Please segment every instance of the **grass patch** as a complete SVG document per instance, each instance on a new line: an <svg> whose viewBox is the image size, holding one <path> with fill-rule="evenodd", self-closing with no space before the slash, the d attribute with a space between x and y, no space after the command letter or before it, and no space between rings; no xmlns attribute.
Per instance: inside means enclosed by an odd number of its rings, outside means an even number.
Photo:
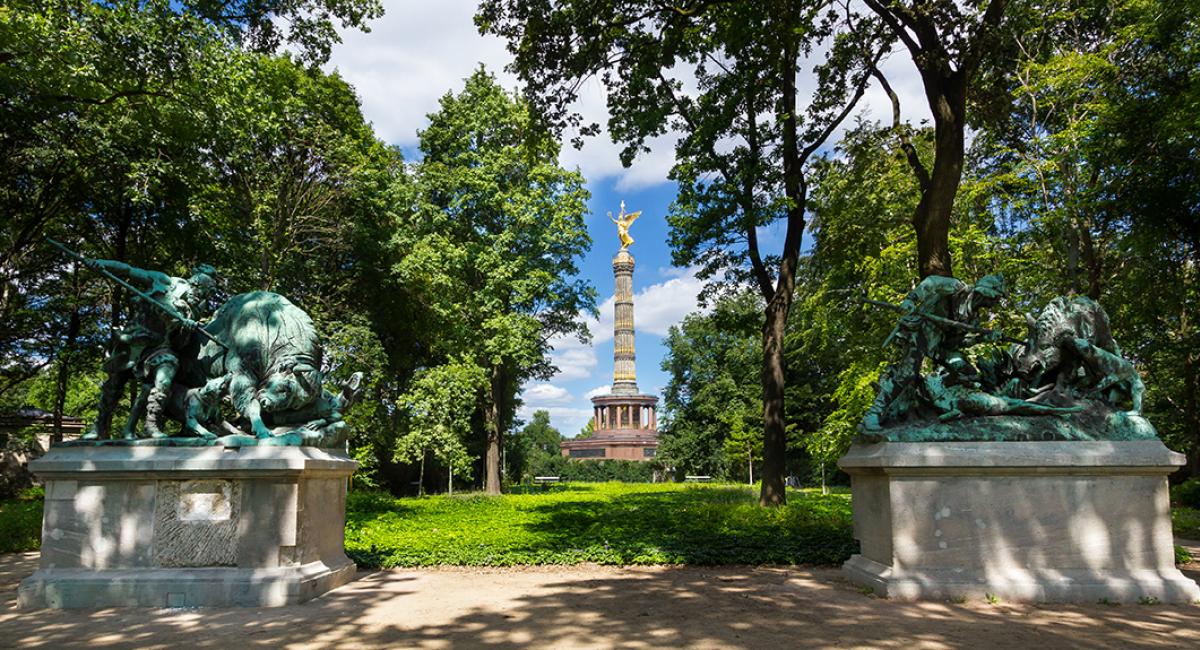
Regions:
<svg viewBox="0 0 1200 650"><path fill-rule="evenodd" d="M8 553L34 551L40 549L40 543L44 493L41 486L26 490L16 498L0 500L0 553Z"/></svg>
<svg viewBox="0 0 1200 650"><path fill-rule="evenodd" d="M1174 534L1178 537L1194 540L1200 540L1200 509L1188 507L1177 506L1171 509Z"/></svg>
<svg viewBox="0 0 1200 650"><path fill-rule="evenodd" d="M760 509L755 491L745 486L714 485L596 483L573 485L538 494L520 494L491 497L479 495L398 499L383 494L358 492L350 495L346 531L346 550L360 566L389 568L399 566L569 564L592 562L604 564L838 564L854 552L849 494L843 492L822 496L818 490L791 491L786 508Z"/></svg>

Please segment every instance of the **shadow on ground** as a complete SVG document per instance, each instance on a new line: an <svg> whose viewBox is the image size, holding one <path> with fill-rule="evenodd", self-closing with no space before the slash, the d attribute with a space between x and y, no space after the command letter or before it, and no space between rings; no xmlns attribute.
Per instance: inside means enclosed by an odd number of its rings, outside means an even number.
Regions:
<svg viewBox="0 0 1200 650"><path fill-rule="evenodd" d="M1200 606L1011 605L891 602L867 596L839 579L837 570L792 568L615 568L594 566L499 569L444 569L361 573L358 581L301 606L270 609L31 611L14 609L16 582L35 569L36 554L0 557L4 601L0 610L0 646L30 648L428 647L433 648L611 647L672 648L852 647L1011 648L1078 647L1091 648L1200 647Z"/></svg>

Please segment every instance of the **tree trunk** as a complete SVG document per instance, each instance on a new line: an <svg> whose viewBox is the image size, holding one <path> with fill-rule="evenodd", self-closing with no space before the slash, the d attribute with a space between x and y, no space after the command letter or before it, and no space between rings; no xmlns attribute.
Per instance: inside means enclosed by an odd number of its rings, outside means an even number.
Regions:
<svg viewBox="0 0 1200 650"><path fill-rule="evenodd" d="M51 444L62 442L63 438L62 422L64 414L66 394L68 389L71 369L71 362L76 339L78 337L81 326L81 319L78 305L76 305L70 316L66 338L62 351L59 355L59 365L56 380L56 392L53 413L53 428L51 436Z"/></svg>
<svg viewBox="0 0 1200 650"><path fill-rule="evenodd" d="M935 121L935 155L928 185L923 189L913 220L917 238L919 272L922 278L932 275L952 276L952 260L949 245L949 232L954 202L961 178L964 160L965 92L964 85L957 74L948 79L942 78L930 79L934 74L925 75L926 92Z"/></svg>
<svg viewBox="0 0 1200 650"><path fill-rule="evenodd" d="M781 70L782 89L780 111L783 116L781 151L784 193L789 202L787 210L787 226L776 286L767 300L763 330L763 360L762 371L764 443L760 495L760 506L780 506L786 503L784 476L786 461L785 400L785 362L783 353L786 324L794 292L798 256L804 227L807 191L803 176L803 159L800 153L797 132L795 79L797 66L798 45L792 39L784 48Z"/></svg>
<svg viewBox="0 0 1200 650"><path fill-rule="evenodd" d="M787 317L791 300L791 291L776 291L775 299L768 304L763 332L763 363L761 377L763 394L764 456L761 478L760 504L764 506L778 506L786 503L784 476L786 450L785 411L785 370L783 352L783 343Z"/></svg>
<svg viewBox="0 0 1200 650"><path fill-rule="evenodd" d="M422 498L425 494L424 486L425 464L425 458L427 454L427 451L423 451L419 464L418 496Z"/></svg>
<svg viewBox="0 0 1200 650"><path fill-rule="evenodd" d="M748 465L749 485L753 485L754 483L753 466L752 447L748 444Z"/></svg>
<svg viewBox="0 0 1200 650"><path fill-rule="evenodd" d="M1197 367L1200 363L1200 355L1195 352L1190 352L1185 355L1183 366L1183 378L1184 394L1182 399L1184 407L1184 415L1185 429L1190 431L1192 439L1190 447L1187 451L1187 474L1193 477L1200 477L1200 372ZM1186 311L1184 321L1186 325Z"/></svg>
<svg viewBox="0 0 1200 650"><path fill-rule="evenodd" d="M506 381L505 374L502 366L493 366L489 389L489 399L485 411L485 429L487 437L487 445L485 465L485 492L490 495L501 495L501 474L502 424L502 412Z"/></svg>

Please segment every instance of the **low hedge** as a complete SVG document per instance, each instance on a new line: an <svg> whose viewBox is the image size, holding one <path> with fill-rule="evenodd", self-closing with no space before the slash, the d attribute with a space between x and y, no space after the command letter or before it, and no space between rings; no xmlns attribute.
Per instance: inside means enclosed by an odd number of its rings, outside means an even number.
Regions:
<svg viewBox="0 0 1200 650"><path fill-rule="evenodd" d="M35 551L40 548L44 492L40 486L23 490L16 498L0 500L0 553L9 553Z"/></svg>

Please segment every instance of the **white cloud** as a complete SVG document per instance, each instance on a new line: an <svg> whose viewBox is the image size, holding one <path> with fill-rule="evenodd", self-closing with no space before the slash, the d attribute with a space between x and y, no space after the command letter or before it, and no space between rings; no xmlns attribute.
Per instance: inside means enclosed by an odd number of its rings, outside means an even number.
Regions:
<svg viewBox="0 0 1200 650"><path fill-rule="evenodd" d="M552 348L551 359L554 366L559 369L554 377L566 380L590 377L597 364L597 359L593 345L587 344L582 344L573 336L560 336L551 340L549 344ZM594 320L589 325L595 332Z"/></svg>
<svg viewBox="0 0 1200 650"><path fill-rule="evenodd" d="M706 311L699 306L697 298L705 283L697 277L698 268L693 267L684 270L679 274L660 283L649 285L634 295L635 331L665 336L671 326L680 322L687 314L697 311ZM600 307L601 320L595 331L597 340L602 342L612 338L615 298L610 296Z"/></svg>
<svg viewBox="0 0 1200 650"><path fill-rule="evenodd" d="M544 383L538 383L524 389L522 396L523 401L527 404L534 405L557 404L567 403L573 400L571 393L564 388L552 384Z"/></svg>
<svg viewBox="0 0 1200 650"><path fill-rule="evenodd" d="M605 384L596 387L586 393L585 396L589 400L598 396L605 396L611 394L611 385Z"/></svg>
<svg viewBox="0 0 1200 650"><path fill-rule="evenodd" d="M371 23L371 31L338 30L344 42L334 48L327 70L336 69L358 91L365 117L373 123L377 135L386 142L410 149L418 143L417 131L428 126L428 114L438 111L438 100L448 92L459 92L465 79L482 63L509 90L519 87L519 80L504 69L512 60L502 38L480 35L472 20L478 4L476 0L442 0L438 2L390 2L383 17ZM661 136L650 143L652 151L640 157L629 170L620 165L619 148L605 132L585 139L582 151L565 144L560 159L567 168L579 167L589 182L615 177L617 190L628 191L666 183L666 175L674 161L674 136ZM587 122L607 123L606 90L598 79L586 81L573 107Z"/></svg>
<svg viewBox="0 0 1200 650"><path fill-rule="evenodd" d="M679 278L686 277L695 272L693 268L687 267L665 266L657 268L657 272L660 277L671 278Z"/></svg>
<svg viewBox="0 0 1200 650"><path fill-rule="evenodd" d="M469 0L390 3L383 17L370 23L371 31L339 30L344 43L334 48L328 67L337 69L359 92L366 117L373 122L378 135L387 142L404 146L416 145L417 130L429 124L426 115L437 110L439 98L447 92L460 90L464 81L482 62L506 87L516 87L516 79L503 69L511 59L501 38L480 36L472 21L477 4Z"/></svg>

